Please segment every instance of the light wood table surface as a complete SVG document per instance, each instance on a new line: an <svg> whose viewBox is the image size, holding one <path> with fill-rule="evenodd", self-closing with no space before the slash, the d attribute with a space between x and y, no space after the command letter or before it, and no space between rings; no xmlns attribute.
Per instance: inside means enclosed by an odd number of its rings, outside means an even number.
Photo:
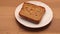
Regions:
<svg viewBox="0 0 60 34"><path fill-rule="evenodd" d="M41 31L42 30L36 31L31 31L27 30L20 25L18 23L15 18L14 13L16 8L19 4L23 2L27 1L29 0L0 0L0 34L60 34L60 0L38 0L36 1L40 1L47 4L50 8L51 7L52 10L54 14L53 21L52 19L51 23L48 28L45 29ZM33 1L34 1L35 0L33 0Z"/></svg>

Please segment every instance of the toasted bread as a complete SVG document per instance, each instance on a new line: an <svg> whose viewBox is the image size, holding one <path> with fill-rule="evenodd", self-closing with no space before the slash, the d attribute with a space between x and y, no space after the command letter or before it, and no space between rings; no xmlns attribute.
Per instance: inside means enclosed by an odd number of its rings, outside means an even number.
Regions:
<svg viewBox="0 0 60 34"><path fill-rule="evenodd" d="M41 20L45 12L45 8L41 6L39 6L32 4L28 3L24 3L22 8L20 12L19 13L19 14L22 18L27 20L28 21L38 24Z"/></svg>

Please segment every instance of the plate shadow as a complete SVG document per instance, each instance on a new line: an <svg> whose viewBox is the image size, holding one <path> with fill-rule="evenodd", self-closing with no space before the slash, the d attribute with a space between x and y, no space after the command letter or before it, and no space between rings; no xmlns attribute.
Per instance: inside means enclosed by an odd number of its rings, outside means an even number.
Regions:
<svg viewBox="0 0 60 34"><path fill-rule="evenodd" d="M16 22L20 28L24 29L26 31L36 32L45 30L50 26L52 21L47 25L43 27L37 28L30 28L25 26L21 24L16 20Z"/></svg>

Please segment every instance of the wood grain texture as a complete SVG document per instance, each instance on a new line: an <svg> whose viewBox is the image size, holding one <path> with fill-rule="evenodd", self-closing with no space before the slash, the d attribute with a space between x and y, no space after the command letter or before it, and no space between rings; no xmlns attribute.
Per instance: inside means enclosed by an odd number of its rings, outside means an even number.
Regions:
<svg viewBox="0 0 60 34"><path fill-rule="evenodd" d="M24 28L22 27L24 26L19 25L19 24L16 20L14 14L16 8L19 4L23 2L27 1L29 0L0 0L0 34L60 34L60 0L36 0L39 1L46 3L49 7L51 7L52 10L54 14L53 21L52 19L51 23L48 28L47 28L42 31L41 30L37 31L28 31ZM34 1L35 0L33 0L33 1Z"/></svg>

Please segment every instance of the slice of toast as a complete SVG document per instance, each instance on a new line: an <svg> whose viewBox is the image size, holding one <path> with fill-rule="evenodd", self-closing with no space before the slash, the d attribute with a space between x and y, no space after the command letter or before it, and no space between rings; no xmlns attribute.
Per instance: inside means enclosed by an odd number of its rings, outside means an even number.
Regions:
<svg viewBox="0 0 60 34"><path fill-rule="evenodd" d="M33 23L34 23L38 24L42 18L45 12L45 8L43 7L32 4L28 3L24 3L22 8L20 12L19 13L20 16L24 19Z"/></svg>

